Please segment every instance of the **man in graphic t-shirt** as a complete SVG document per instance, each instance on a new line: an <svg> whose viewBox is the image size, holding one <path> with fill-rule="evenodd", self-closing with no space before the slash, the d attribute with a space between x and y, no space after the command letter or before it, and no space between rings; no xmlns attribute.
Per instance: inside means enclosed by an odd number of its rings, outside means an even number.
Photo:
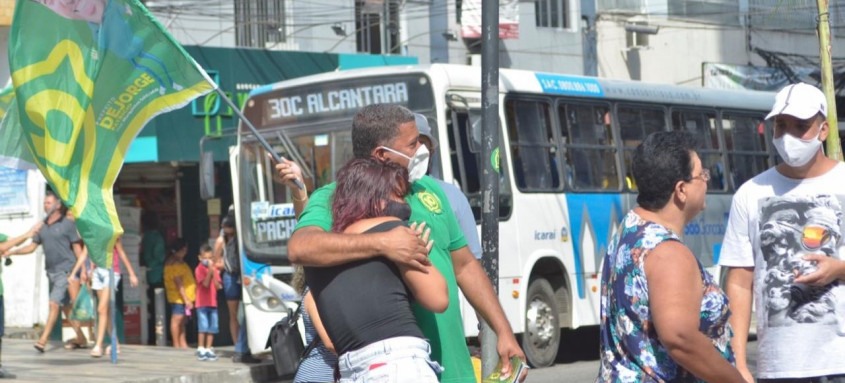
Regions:
<svg viewBox="0 0 845 383"><path fill-rule="evenodd" d="M719 264L728 268L726 287L733 314L730 321L735 333L732 343L737 361L737 366L749 382L753 381L746 363L746 344L750 324L752 295L756 304L758 343L758 369L755 376L762 382L845 382L845 281L845 239L845 165L825 156L821 146L828 136L826 96L816 87L801 83L787 86L777 94L774 106L767 119L774 118L773 142L783 162L748 181L740 187L734 197L726 233L720 254Z"/></svg>

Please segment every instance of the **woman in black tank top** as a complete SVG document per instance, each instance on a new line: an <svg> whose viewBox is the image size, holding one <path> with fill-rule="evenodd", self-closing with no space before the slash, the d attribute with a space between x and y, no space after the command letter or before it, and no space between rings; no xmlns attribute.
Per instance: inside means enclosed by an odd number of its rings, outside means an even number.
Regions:
<svg viewBox="0 0 845 383"><path fill-rule="evenodd" d="M339 356L340 382L390 381L401 382L436 382L440 367L429 359L430 348L417 325L410 306L411 299L432 312L444 312L448 305L448 292L444 278L432 265L422 272L396 265L385 257L378 257L331 267L305 267L306 280L316 303L322 323L314 323L321 334L326 333ZM389 231L400 225L406 225L411 213L410 209L403 199L410 191L407 170L397 165L370 158L352 160L339 170L332 204L333 222L332 232L359 234ZM428 243L428 228L413 226Z"/></svg>

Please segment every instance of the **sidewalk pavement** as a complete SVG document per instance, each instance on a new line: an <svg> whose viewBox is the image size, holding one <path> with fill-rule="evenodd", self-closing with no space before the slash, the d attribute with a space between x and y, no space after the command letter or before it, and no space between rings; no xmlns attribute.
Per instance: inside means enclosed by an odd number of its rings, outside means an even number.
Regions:
<svg viewBox="0 0 845 383"><path fill-rule="evenodd" d="M265 356L263 363L251 365L231 362L233 351L232 346L216 350L220 359L216 361L198 361L194 353L195 349L179 350L168 347L143 346L139 345L121 345L117 364L112 364L108 355L101 358L93 358L89 355L90 349L65 350L59 342L51 342L43 355L34 349L32 339L17 339L6 337L2 343L2 366L9 372L17 376L14 382L92 382L207 383L250 382L284 382L276 374L271 360ZM32 331L12 331L13 336L23 333L27 337Z"/></svg>

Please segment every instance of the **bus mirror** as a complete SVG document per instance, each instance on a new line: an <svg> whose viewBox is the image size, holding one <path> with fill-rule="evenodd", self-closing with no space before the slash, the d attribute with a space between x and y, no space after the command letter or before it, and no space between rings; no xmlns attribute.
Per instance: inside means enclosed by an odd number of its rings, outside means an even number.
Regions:
<svg viewBox="0 0 845 383"><path fill-rule="evenodd" d="M204 201L215 197L215 173L213 152L209 151L201 152L199 167L200 196Z"/></svg>

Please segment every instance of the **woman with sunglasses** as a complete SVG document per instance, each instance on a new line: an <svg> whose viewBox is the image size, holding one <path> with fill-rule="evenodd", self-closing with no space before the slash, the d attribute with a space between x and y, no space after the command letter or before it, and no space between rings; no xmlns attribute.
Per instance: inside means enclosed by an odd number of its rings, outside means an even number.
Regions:
<svg viewBox="0 0 845 383"><path fill-rule="evenodd" d="M695 150L695 139L690 133L676 131L652 133L638 146L633 156L633 175L638 186L637 206L626 215L619 231L611 241L603 262L601 301L601 368L597 382L699 382L745 383L744 379L734 366L730 340L732 333L728 324L729 311L727 298L683 241L684 227L704 209L709 176Z"/></svg>

